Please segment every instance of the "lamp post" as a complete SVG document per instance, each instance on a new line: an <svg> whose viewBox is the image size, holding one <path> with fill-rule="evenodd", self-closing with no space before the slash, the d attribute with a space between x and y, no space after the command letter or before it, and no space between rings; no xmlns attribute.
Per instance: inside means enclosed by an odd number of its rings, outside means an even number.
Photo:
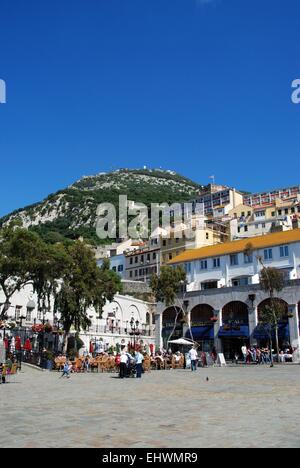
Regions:
<svg viewBox="0 0 300 468"><path fill-rule="evenodd" d="M24 335L24 340L22 340L23 324L23 320L26 320L26 316L21 315L19 319L20 321L20 340L21 338L20 345L21 349L18 350L17 357L17 359L19 366L20 371L22 368L22 353L23 355L22 348L22 341L26 342L25 341L25 332Z"/></svg>
<svg viewBox="0 0 300 468"><path fill-rule="evenodd" d="M130 335L134 337L134 351L136 351L136 337L141 334L140 333L138 329L139 329L140 322L137 319L136 322L132 316L131 322L130 320L131 331Z"/></svg>

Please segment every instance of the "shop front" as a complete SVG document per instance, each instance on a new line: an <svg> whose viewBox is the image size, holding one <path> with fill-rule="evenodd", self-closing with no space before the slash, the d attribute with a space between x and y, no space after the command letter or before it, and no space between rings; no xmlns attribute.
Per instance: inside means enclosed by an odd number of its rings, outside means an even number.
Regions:
<svg viewBox="0 0 300 468"><path fill-rule="evenodd" d="M231 326L225 325L220 328L218 336L221 340L222 344L222 349L226 360L235 360L235 356L238 356L240 360L242 357L242 347L246 345L248 348L250 345L250 336L249 325L237 325Z"/></svg>
<svg viewBox="0 0 300 468"><path fill-rule="evenodd" d="M207 325L199 326L195 326L190 329L186 334L186 339L191 339L199 344L199 351L202 351L210 353L213 350L214 346L214 326L213 324L209 324Z"/></svg>

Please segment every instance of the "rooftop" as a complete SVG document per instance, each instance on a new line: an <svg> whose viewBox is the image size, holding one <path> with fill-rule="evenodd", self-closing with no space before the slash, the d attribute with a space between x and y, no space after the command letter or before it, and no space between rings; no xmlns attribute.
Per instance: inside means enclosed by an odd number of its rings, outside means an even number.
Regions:
<svg viewBox="0 0 300 468"><path fill-rule="evenodd" d="M300 241L300 229L295 229L290 231L278 232L266 235L219 244L186 251L169 262L169 265L190 262L196 260L227 255L243 252L250 246L255 250L272 247L284 244L288 244L298 242Z"/></svg>

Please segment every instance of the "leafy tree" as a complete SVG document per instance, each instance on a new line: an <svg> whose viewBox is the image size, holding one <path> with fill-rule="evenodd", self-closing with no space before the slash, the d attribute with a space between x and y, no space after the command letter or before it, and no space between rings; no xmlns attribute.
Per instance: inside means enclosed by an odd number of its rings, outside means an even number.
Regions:
<svg viewBox="0 0 300 468"><path fill-rule="evenodd" d="M161 272L159 276L155 274L152 276L150 286L156 298L157 302L163 302L168 307L172 306L176 301L177 295L180 291L183 285L186 281L186 274L185 270L183 266L179 266L174 268L170 266L166 266L161 268Z"/></svg>
<svg viewBox="0 0 300 468"><path fill-rule="evenodd" d="M57 307L61 314L61 319L65 333L64 340L64 350L66 353L68 342L68 338L71 328L74 327L77 332L87 329L91 324L88 314L88 310L93 306L100 314L107 300L112 300L115 294L121 290L121 282L119 276L109 270L109 266L106 261L103 267L99 270L92 251L81 242L76 241L68 250L71 261L69 266L63 278L61 288L57 295Z"/></svg>
<svg viewBox="0 0 300 468"><path fill-rule="evenodd" d="M186 283L186 274L185 270L183 266L179 266L175 267L166 266L161 268L161 272L159 276L156 274L152 276L150 286L156 298L156 301L164 303L168 307L175 306L178 301L178 295L181 290ZM175 331L177 325L177 321L181 311L183 312L184 318L186 322L187 318L186 312L184 309L183 304L180 304L180 308L177 308L177 312L174 323L174 327L168 340L169 342ZM190 325L190 332L192 337L192 331Z"/></svg>
<svg viewBox="0 0 300 468"><path fill-rule="evenodd" d="M269 294L270 301L270 305L266 305L260 315L260 321L265 327L269 334L272 349L272 335L275 330L276 348L279 363L279 344L278 333L279 323L285 315L285 308L279 300L275 296L275 292L280 292L284 287L284 281L283 274L278 270L274 268L267 268L263 263L261 258L260 261L263 267L260 276L260 282L263 290ZM272 350L271 348L271 357L272 355Z"/></svg>
<svg viewBox="0 0 300 468"><path fill-rule="evenodd" d="M17 226L12 225L2 229L0 233L0 286L5 296L5 302L0 315L0 319L5 319L10 306L10 300L13 295L31 281L31 274L36 264L36 255L40 248L41 241L37 235Z"/></svg>

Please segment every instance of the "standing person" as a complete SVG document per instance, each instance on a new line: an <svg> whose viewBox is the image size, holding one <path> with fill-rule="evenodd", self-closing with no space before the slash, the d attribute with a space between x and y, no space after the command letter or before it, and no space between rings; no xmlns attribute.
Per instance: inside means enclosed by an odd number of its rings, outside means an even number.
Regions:
<svg viewBox="0 0 300 468"><path fill-rule="evenodd" d="M248 352L247 347L245 344L241 349L244 360L245 365L247 362L247 356Z"/></svg>
<svg viewBox="0 0 300 468"><path fill-rule="evenodd" d="M189 353L189 357L191 361L191 370L192 372L197 371L197 367L198 355L197 351L194 346L190 351Z"/></svg>
<svg viewBox="0 0 300 468"><path fill-rule="evenodd" d="M138 350L135 355L136 365L136 378L142 378L143 369L143 365L144 357Z"/></svg>
<svg viewBox="0 0 300 468"><path fill-rule="evenodd" d="M127 353L124 351L123 351L120 358L120 378L123 379L127 376L127 372L128 358Z"/></svg>

